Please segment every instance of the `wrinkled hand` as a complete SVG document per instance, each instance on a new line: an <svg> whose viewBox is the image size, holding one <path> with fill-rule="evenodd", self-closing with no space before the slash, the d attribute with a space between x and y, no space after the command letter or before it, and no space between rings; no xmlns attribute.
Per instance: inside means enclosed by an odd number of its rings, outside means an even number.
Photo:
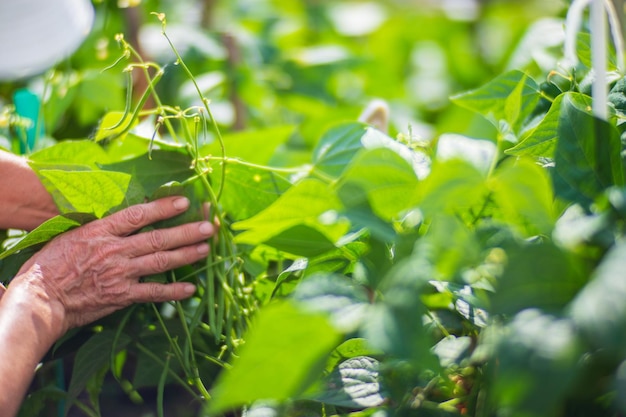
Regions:
<svg viewBox="0 0 626 417"><path fill-rule="evenodd" d="M136 302L158 302L183 299L194 293L196 287L189 283L175 283L167 284L138 282L140 277L169 270L198 261L207 255L210 246L205 241L215 233L215 226L208 222L191 223L167 229L162 229L133 234L143 227L179 214L188 208L189 200L179 197L170 197L130 207L107 217L90 223L56 237L24 264L10 286L23 283L36 290L49 300L55 320L61 324L60 335L71 328L86 324Z"/></svg>

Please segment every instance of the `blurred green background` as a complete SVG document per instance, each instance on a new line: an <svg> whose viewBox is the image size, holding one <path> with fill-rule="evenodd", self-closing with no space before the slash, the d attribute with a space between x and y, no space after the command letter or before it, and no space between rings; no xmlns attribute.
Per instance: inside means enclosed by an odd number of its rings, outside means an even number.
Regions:
<svg viewBox="0 0 626 417"><path fill-rule="evenodd" d="M169 104L186 108L196 100L191 85L173 63L175 58L161 32L161 23L151 12L164 12L167 17L167 32L211 101L215 117L224 131L253 130L287 125L294 127L292 149L309 148L329 125L346 120L355 120L372 99L385 99L391 108L390 134L408 133L420 140L430 140L442 132L462 132L488 138L493 132L483 124L474 124L472 114L449 104L448 96L476 87L510 67L541 73L554 68L554 59L545 51L561 49L563 16L568 3L557 0L380 0L376 1L298 0L120 0L95 1L97 20L90 36L73 57L45 75L17 84L0 84L0 97L8 104L15 88L25 85L45 96L45 122L47 134L57 139L89 137L105 112L124 109L126 85L122 64L102 72L122 54L114 36L121 32L145 58L166 66L165 76L158 86L160 97ZM282 164L298 163L297 152L292 152ZM135 97L145 86L141 79L135 79Z"/></svg>

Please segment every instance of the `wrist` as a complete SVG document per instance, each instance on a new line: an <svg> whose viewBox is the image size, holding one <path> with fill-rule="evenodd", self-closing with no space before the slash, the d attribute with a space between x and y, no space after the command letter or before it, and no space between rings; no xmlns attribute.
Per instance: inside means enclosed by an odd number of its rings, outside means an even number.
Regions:
<svg viewBox="0 0 626 417"><path fill-rule="evenodd" d="M33 267L13 279L4 294L1 300L4 308L9 304L12 311L29 320L36 325L39 334L44 345L47 345L43 353L68 330L65 326L65 311L62 303L58 301L42 281L44 279L37 267Z"/></svg>

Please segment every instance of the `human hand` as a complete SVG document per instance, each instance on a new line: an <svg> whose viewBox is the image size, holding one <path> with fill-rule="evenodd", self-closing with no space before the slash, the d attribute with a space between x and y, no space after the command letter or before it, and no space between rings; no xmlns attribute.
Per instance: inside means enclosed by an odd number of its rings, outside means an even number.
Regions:
<svg viewBox="0 0 626 417"><path fill-rule="evenodd" d="M25 284L41 297L46 298L59 329L59 336L71 328L86 324L136 302L158 302L183 299L195 293L195 285L188 283L139 283L139 277L166 271L198 261L207 255L210 246L205 241L215 233L215 226L208 222L196 222L165 229L154 230L137 234L133 233L146 226L182 213L189 207L187 198L169 197L152 202L133 206L65 233L55 238L25 263L9 286Z"/></svg>

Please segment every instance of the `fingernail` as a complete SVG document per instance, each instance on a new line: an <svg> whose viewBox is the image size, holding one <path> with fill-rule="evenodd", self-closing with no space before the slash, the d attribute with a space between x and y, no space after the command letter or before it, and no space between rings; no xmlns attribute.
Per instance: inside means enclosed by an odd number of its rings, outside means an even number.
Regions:
<svg viewBox="0 0 626 417"><path fill-rule="evenodd" d="M183 290L184 294L188 295L192 295L196 291L196 287L195 285L190 283L186 283L183 288Z"/></svg>
<svg viewBox="0 0 626 417"><path fill-rule="evenodd" d="M189 199L188 199L185 197L180 197L182 198L178 198L173 201L173 204L176 209L181 210L188 208L190 203Z"/></svg>
<svg viewBox="0 0 626 417"><path fill-rule="evenodd" d="M214 228L212 224L208 222L204 222L200 224L199 229L200 233L207 235L209 235L213 233L214 232Z"/></svg>
<svg viewBox="0 0 626 417"><path fill-rule="evenodd" d="M207 254L209 251L209 245L205 243L204 243L197 246L197 252L200 254Z"/></svg>

